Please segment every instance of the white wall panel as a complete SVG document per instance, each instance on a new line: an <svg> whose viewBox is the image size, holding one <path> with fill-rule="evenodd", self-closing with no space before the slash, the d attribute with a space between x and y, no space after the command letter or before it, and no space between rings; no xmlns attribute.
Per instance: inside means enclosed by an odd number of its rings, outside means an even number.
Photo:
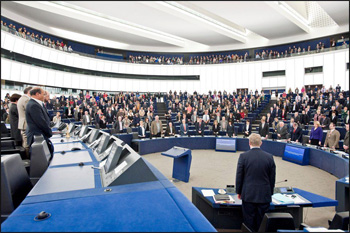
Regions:
<svg viewBox="0 0 350 233"><path fill-rule="evenodd" d="M80 76L76 75L77 74L72 74L71 77L72 84L72 88L77 88L75 89L79 88L78 89L81 87L80 82Z"/></svg>
<svg viewBox="0 0 350 233"><path fill-rule="evenodd" d="M43 53L49 53L49 58L48 60L53 63L58 63L58 54L55 50L44 48L43 49Z"/></svg>
<svg viewBox="0 0 350 233"><path fill-rule="evenodd" d="M32 56L33 50L33 44L29 43L25 43L24 48L23 54L27 56ZM7 38L9 38L8 36Z"/></svg>
<svg viewBox="0 0 350 233"><path fill-rule="evenodd" d="M111 78L104 78L103 81L103 90L109 91L112 90L111 85Z"/></svg>
<svg viewBox="0 0 350 233"><path fill-rule="evenodd" d="M349 90L349 70L346 71L346 76L347 78L345 80L345 87L342 89L347 90Z"/></svg>
<svg viewBox="0 0 350 233"><path fill-rule="evenodd" d="M313 76L313 80L312 84L323 84L323 74L321 73L319 74L314 74Z"/></svg>
<svg viewBox="0 0 350 233"><path fill-rule="evenodd" d="M97 65L96 69L99 71L105 71L104 68L104 64L105 62L99 60L95 63L97 63Z"/></svg>
<svg viewBox="0 0 350 233"><path fill-rule="evenodd" d="M345 57L343 53L335 53L334 56L334 80L332 86L334 87L338 84L340 84L340 86L344 86L345 84L345 78L346 66ZM347 78L349 78L348 76Z"/></svg>
<svg viewBox="0 0 350 233"><path fill-rule="evenodd" d="M81 58L76 56L75 56L73 61L74 67L82 67L81 62L82 64Z"/></svg>
<svg viewBox="0 0 350 233"><path fill-rule="evenodd" d="M277 86L280 87L285 87L286 85L286 78L284 77L278 77L277 80ZM286 91L288 91L287 89Z"/></svg>
<svg viewBox="0 0 350 233"><path fill-rule="evenodd" d="M31 66L30 72L30 76L26 76L28 77L29 77L29 78L28 82L31 83L36 84L34 83L38 83L39 68L35 67L36 66ZM56 83L55 86L57 86ZM23 81L23 76L22 79Z"/></svg>
<svg viewBox="0 0 350 233"><path fill-rule="evenodd" d="M58 86L63 86L64 80L64 72L57 72L55 75L54 82L55 80L55 84L56 86L60 85ZM52 80L51 76L50 79L51 80Z"/></svg>
<svg viewBox="0 0 350 233"><path fill-rule="evenodd" d="M72 86L73 80L72 82L73 78L72 80L72 74L67 72L62 72L65 74L63 75L64 79L63 77L64 82L64 86L67 87L71 88Z"/></svg>
<svg viewBox="0 0 350 233"><path fill-rule="evenodd" d="M261 91L262 87L262 68L261 64L262 64L261 62L257 62L257 64L255 65L252 64L252 66L255 66L255 81L256 85L255 89L258 89L259 93ZM254 68L253 69L254 71Z"/></svg>
<svg viewBox="0 0 350 233"><path fill-rule="evenodd" d="M24 46L24 41L21 39L16 39L14 48L13 49L14 52L18 53L23 54Z"/></svg>
<svg viewBox="0 0 350 233"><path fill-rule="evenodd" d="M5 34L1 29L1 47L4 48L6 47L4 47L5 41L5 39L7 35L6 36L6 32Z"/></svg>
<svg viewBox="0 0 350 233"><path fill-rule="evenodd" d="M64 65L66 65L66 58L65 54L61 52L56 51L54 50L57 54L57 63ZM72 56L68 56L66 57L71 57Z"/></svg>
<svg viewBox="0 0 350 233"><path fill-rule="evenodd" d="M287 84L286 82L287 90L291 87L293 91L294 91L297 86L299 90L299 92L304 84L304 75L305 71L304 69L303 60L301 59L290 59L290 65L287 61L288 67L287 65L288 70L287 71L291 73L294 73L294 75L288 76L286 78ZM293 85L289 85L288 83L293 83ZM294 63L294 65L292 66L288 66L291 65Z"/></svg>
<svg viewBox="0 0 350 233"><path fill-rule="evenodd" d="M278 66L276 61L269 61L269 69L270 71L274 71L278 70Z"/></svg>
<svg viewBox="0 0 350 233"><path fill-rule="evenodd" d="M105 72L111 72L112 70L112 63L110 62L105 62L105 67L104 68Z"/></svg>
<svg viewBox="0 0 350 233"><path fill-rule="evenodd" d="M66 57L65 60L65 65L68 66L73 66L74 68L74 56L65 56L67 55L62 52L58 52L62 54Z"/></svg>
<svg viewBox="0 0 350 233"><path fill-rule="evenodd" d="M39 73L38 77L39 77L38 81L39 79L38 83L41 85L50 85L50 81L48 79L48 69L40 68L39 69ZM23 67L25 66L22 66L22 72L24 71ZM51 83L53 83L52 80Z"/></svg>
<svg viewBox="0 0 350 233"><path fill-rule="evenodd" d="M44 60L48 60L49 54L48 54L44 57L42 57L42 46L39 46L35 44L34 43L32 56L35 58Z"/></svg>
<svg viewBox="0 0 350 233"><path fill-rule="evenodd" d="M27 78L30 74L30 65L24 64L22 64L21 67L21 75L20 80L21 82L25 82L29 80L23 80L23 78L27 76ZM46 72L47 72L47 69L41 69Z"/></svg>
<svg viewBox="0 0 350 233"><path fill-rule="evenodd" d="M286 66L286 60L282 59L282 61L276 61L277 63L277 70L285 70Z"/></svg>
<svg viewBox="0 0 350 233"><path fill-rule="evenodd" d="M330 85L333 85L334 73L334 54L332 53L328 54L325 54L324 57L324 64L325 64L323 68L324 79L324 83L323 83L326 88L329 88Z"/></svg>
<svg viewBox="0 0 350 233"><path fill-rule="evenodd" d="M110 90L113 91L115 91L122 90L118 88L118 79L114 78L112 78L111 80L110 78L111 84L110 83L111 87Z"/></svg>
<svg viewBox="0 0 350 233"><path fill-rule="evenodd" d="M15 50L14 49L15 44L15 40L10 36L7 35L5 38L5 39L3 47L8 50L11 51Z"/></svg>
<svg viewBox="0 0 350 233"><path fill-rule="evenodd" d="M269 71L270 71L270 69L269 64L270 66L269 62L265 61L266 62L261 62L261 68L262 72Z"/></svg>
<svg viewBox="0 0 350 233"><path fill-rule="evenodd" d="M270 79L268 78L263 78L262 81L262 88L269 88L270 86L270 81L269 83Z"/></svg>
<svg viewBox="0 0 350 233"><path fill-rule="evenodd" d="M242 78L243 80L242 71L242 65L240 64L239 63L236 67L235 77L236 81L236 88L243 88L243 82Z"/></svg>
<svg viewBox="0 0 350 233"><path fill-rule="evenodd" d="M313 62L314 64L313 59L313 57L307 56L308 57L304 57L304 68L311 67L315 66L314 65Z"/></svg>
<svg viewBox="0 0 350 233"><path fill-rule="evenodd" d="M346 62L347 63L349 63L349 49L347 49L345 54ZM347 75L347 77L348 77L348 76Z"/></svg>
<svg viewBox="0 0 350 233"><path fill-rule="evenodd" d="M249 87L249 70L248 65L247 63L243 63L242 66L242 87L247 88Z"/></svg>
<svg viewBox="0 0 350 233"><path fill-rule="evenodd" d="M1 79L11 80L9 79L11 79L10 75L11 77L11 66L13 62L7 59L1 58Z"/></svg>
<svg viewBox="0 0 350 233"><path fill-rule="evenodd" d="M277 79L279 78L272 77L274 78L270 78L269 83L270 81L269 86L270 87L277 87L278 86Z"/></svg>
<svg viewBox="0 0 350 233"><path fill-rule="evenodd" d="M83 69L89 69L89 60L85 58L81 58L81 65Z"/></svg>
<svg viewBox="0 0 350 233"><path fill-rule="evenodd" d="M95 80L95 87L93 87L97 90L103 90L103 78L99 77L96 77Z"/></svg>
<svg viewBox="0 0 350 233"><path fill-rule="evenodd" d="M96 65L97 67L96 62L94 59L88 59L90 60L89 65L89 69L94 70L96 70Z"/></svg>
<svg viewBox="0 0 350 233"><path fill-rule="evenodd" d="M20 77L21 75L21 63L13 63L11 67L11 80L18 81L22 80L21 79Z"/></svg>
<svg viewBox="0 0 350 233"><path fill-rule="evenodd" d="M323 55L319 55L317 56L315 55L313 59L314 60L313 62L313 66L316 66L314 67L319 66L323 66Z"/></svg>

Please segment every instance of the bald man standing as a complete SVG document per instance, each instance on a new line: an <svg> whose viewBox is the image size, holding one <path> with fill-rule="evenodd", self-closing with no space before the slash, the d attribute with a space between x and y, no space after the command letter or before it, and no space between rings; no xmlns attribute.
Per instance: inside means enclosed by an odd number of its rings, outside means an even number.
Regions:
<svg viewBox="0 0 350 233"><path fill-rule="evenodd" d="M42 135L48 144L48 147L52 155L53 149L51 141L49 139L52 135L52 131L50 127L50 120L43 102L46 94L43 89L39 87L34 87L30 92L31 97L32 97L29 101L27 105L26 111L27 129L26 133L27 133L29 148L34 141L34 135Z"/></svg>
<svg viewBox="0 0 350 233"><path fill-rule="evenodd" d="M261 144L262 146L261 136L253 132L249 137L249 142L250 150L240 155L237 166L236 179L236 190L239 199L242 199L243 223L253 231L258 231L264 215L268 211L271 201L275 184L276 168L272 154L270 154L260 149Z"/></svg>

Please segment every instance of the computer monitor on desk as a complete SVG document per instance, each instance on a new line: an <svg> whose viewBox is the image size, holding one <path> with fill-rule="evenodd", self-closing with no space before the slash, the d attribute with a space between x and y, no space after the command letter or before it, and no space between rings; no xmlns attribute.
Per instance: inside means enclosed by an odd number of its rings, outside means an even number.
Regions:
<svg viewBox="0 0 350 233"><path fill-rule="evenodd" d="M88 127L85 125L83 125L80 130L79 133L78 137L81 138L85 135L86 135L86 134L88 131Z"/></svg>
<svg viewBox="0 0 350 233"><path fill-rule="evenodd" d="M99 138L101 131L99 129L91 128L90 131L83 140L83 142L85 142L90 147L92 146L92 142L93 143Z"/></svg>
<svg viewBox="0 0 350 233"><path fill-rule="evenodd" d="M107 133L103 131L100 131L101 135L99 138L97 146L96 146L94 151L97 155L100 154L106 150L108 143L110 139L110 134Z"/></svg>
<svg viewBox="0 0 350 233"><path fill-rule="evenodd" d="M102 184L103 187L114 186L128 184L139 183L143 182L156 181L157 179L153 173L143 160L129 145L115 141L113 143L107 159L103 166L103 162L100 166L100 172Z"/></svg>

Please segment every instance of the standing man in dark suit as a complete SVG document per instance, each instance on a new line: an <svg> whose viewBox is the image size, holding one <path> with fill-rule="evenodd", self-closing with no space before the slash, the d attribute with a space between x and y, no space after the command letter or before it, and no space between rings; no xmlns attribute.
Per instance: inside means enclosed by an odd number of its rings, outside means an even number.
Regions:
<svg viewBox="0 0 350 233"><path fill-rule="evenodd" d="M290 135L290 139L288 140L298 142L302 142L302 130L299 126L298 128L298 123L294 122L293 125L293 130L292 128Z"/></svg>
<svg viewBox="0 0 350 233"><path fill-rule="evenodd" d="M204 132L205 128L204 122L202 122L202 118L197 118L197 121L195 127L197 136L198 135L204 136Z"/></svg>
<svg viewBox="0 0 350 233"><path fill-rule="evenodd" d="M243 137L245 138L250 136L249 135L251 134L252 127L250 123L250 121L251 120L247 119L243 129L244 135Z"/></svg>
<svg viewBox="0 0 350 233"><path fill-rule="evenodd" d="M265 116L263 116L259 125L259 135L264 138L267 139L269 132L269 127L268 123L264 122L267 120L265 120Z"/></svg>
<svg viewBox="0 0 350 233"><path fill-rule="evenodd" d="M262 143L260 135L254 133L249 136L249 142L250 150L240 155L237 166L236 179L236 190L239 199L242 199L243 223L253 231L257 231L260 225L264 215L268 211L275 184L276 168L272 154L267 153L260 149Z"/></svg>
<svg viewBox="0 0 350 233"><path fill-rule="evenodd" d="M31 89L30 94L32 98L28 102L26 109L26 114L25 114L27 122L27 127L26 132L28 141L27 142L30 147L34 141L34 135L42 135L46 141L52 156L53 152L53 147L51 142L49 139L52 135L52 131L50 127L50 118L49 118L43 103L45 96L45 91L39 87Z"/></svg>
<svg viewBox="0 0 350 233"><path fill-rule="evenodd" d="M169 123L166 129L165 136L174 136L176 132L175 129L175 128L172 122L170 120Z"/></svg>

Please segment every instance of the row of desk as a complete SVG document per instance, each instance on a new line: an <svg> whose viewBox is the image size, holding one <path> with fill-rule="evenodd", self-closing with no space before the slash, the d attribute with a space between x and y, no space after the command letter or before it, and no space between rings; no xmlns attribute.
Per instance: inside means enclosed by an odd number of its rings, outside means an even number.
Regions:
<svg viewBox="0 0 350 233"><path fill-rule="evenodd" d="M141 157L158 180L154 181L130 184L106 187L102 186L100 171L91 167L98 167L99 163L89 148L83 142L60 142L61 138L57 136L52 138L55 150L54 155L49 167L22 203L1 226L3 232L39 232L54 231L59 232L66 231L71 232L82 231L86 232L147 231L184 231L188 232L199 231L215 231L215 229L190 201L163 175L149 163ZM33 218L42 211L52 214L48 219L38 221ZM73 147L81 148L81 150L71 151Z"/></svg>

